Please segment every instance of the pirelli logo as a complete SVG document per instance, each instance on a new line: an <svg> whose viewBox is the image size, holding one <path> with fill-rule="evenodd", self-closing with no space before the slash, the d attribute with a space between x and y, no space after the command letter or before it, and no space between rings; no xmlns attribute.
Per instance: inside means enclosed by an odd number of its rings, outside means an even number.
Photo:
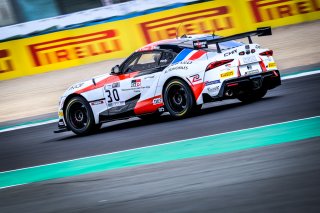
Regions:
<svg viewBox="0 0 320 213"><path fill-rule="evenodd" d="M115 52L122 50L120 39L118 38L116 30L112 29L93 33L70 37L63 38L29 45L29 49L35 66L37 67L52 64L78 59Z"/></svg>
<svg viewBox="0 0 320 213"><path fill-rule="evenodd" d="M164 39L176 37L176 30L181 23L181 27L179 29L179 35L188 34L207 33L211 33L214 31L218 31L233 28L233 24L232 17L229 10L229 6L223 6L219 7L213 8L186 13L185 13L142 23L140 25L146 41L148 43Z"/></svg>
<svg viewBox="0 0 320 213"><path fill-rule="evenodd" d="M249 3L256 23L283 18L289 17L297 15L320 11L320 0L250 0Z"/></svg>
<svg viewBox="0 0 320 213"><path fill-rule="evenodd" d="M5 49L1 49L3 50L0 50L0 74L2 73L11 72L9 71L14 71L14 69L10 54L9 50Z"/></svg>

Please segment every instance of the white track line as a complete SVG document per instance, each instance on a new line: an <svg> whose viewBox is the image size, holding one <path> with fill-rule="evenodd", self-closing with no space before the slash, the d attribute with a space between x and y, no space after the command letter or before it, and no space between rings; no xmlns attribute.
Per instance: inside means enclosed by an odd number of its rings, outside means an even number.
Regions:
<svg viewBox="0 0 320 213"><path fill-rule="evenodd" d="M316 74L320 74L320 70L317 70L313 71L306 72L295 74L289 75L282 77L281 76L281 80L286 80L296 78L307 76Z"/></svg>
<svg viewBox="0 0 320 213"><path fill-rule="evenodd" d="M88 159L102 156L111 155L119 153L122 153L130 151L139 150L147 148L163 146L171 144L179 143L197 139L201 139L210 137L215 136L225 135L227 134L246 131L251 130L259 129L267 127L290 123L318 118L320 118L320 116L311 116L313 117L309 117L293 120L276 123L269 124L255 127L248 128L236 130L220 133L209 135L202 136L186 139L178 140L176 141L159 144L147 146L118 151L102 154L95 155L67 160L62 161L58 162L34 166L22 168L0 172L0 174L10 173L13 172L30 169L59 164L62 163L72 162L74 161Z"/></svg>
<svg viewBox="0 0 320 213"><path fill-rule="evenodd" d="M31 127L39 126L47 124L56 123L58 122L58 119L54 119L46 121L45 121L34 123L33 123L22 125L15 126L0 130L0 133L5 132L17 130Z"/></svg>
<svg viewBox="0 0 320 213"><path fill-rule="evenodd" d="M17 130L32 127L39 126L47 124L55 123L58 122L58 119L54 119L52 120L41 122L35 123L23 125L19 125L15 126L0 130L0 133L5 132ZM307 76L316 74L320 74L320 70L314 70L316 71L311 71L295 74L289 75L282 77L281 76L281 80L285 80L297 78Z"/></svg>

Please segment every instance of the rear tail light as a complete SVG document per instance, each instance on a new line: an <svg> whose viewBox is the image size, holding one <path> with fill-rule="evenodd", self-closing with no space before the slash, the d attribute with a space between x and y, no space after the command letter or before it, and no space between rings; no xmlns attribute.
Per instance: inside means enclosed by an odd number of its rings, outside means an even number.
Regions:
<svg viewBox="0 0 320 213"><path fill-rule="evenodd" d="M213 69L225 64L232 62L234 59L227 59L225 60L224 60L212 62L207 66L206 71Z"/></svg>
<svg viewBox="0 0 320 213"><path fill-rule="evenodd" d="M267 50L269 51L262 52L258 55L265 56L273 56L273 50Z"/></svg>

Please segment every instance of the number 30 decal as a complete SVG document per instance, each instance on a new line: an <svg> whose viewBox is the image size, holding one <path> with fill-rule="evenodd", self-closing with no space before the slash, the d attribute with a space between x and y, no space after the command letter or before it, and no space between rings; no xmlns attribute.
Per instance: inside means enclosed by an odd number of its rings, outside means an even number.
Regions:
<svg viewBox="0 0 320 213"><path fill-rule="evenodd" d="M117 89L113 89L111 90L106 90L107 95L108 99L107 101L109 102L113 102L115 99L115 101L119 101L120 100L119 95Z"/></svg>

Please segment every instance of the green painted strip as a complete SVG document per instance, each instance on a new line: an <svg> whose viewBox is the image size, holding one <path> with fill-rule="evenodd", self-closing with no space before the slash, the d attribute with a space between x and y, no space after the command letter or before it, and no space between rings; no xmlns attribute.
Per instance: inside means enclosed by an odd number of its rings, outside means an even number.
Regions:
<svg viewBox="0 0 320 213"><path fill-rule="evenodd" d="M29 121L21 123L15 125L1 126L0 127L0 131L3 130L19 127L23 126L27 126L35 124L39 124L49 122L54 122L58 120L57 118L49 118L47 119L43 119L39 120Z"/></svg>
<svg viewBox="0 0 320 213"><path fill-rule="evenodd" d="M175 160L230 152L260 147L306 139L320 136L320 116L315 117L276 124L248 129L191 139L180 141L154 146L95 156L39 166L4 172L0 172L0 188L52 179L79 175L129 167L170 161Z"/></svg>
<svg viewBox="0 0 320 213"><path fill-rule="evenodd" d="M304 73L306 73L320 70L320 68L314 68L312 69L304 70L293 72L288 74L284 73L283 75L280 71L281 77L283 77L292 76Z"/></svg>

